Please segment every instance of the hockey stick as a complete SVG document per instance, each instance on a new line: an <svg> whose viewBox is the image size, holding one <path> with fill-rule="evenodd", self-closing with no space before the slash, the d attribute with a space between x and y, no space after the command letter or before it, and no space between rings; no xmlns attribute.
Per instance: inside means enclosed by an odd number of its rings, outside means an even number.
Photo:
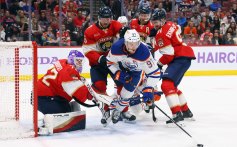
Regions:
<svg viewBox="0 0 237 147"><path fill-rule="evenodd" d="M96 93L91 86L86 80L84 77L81 77L81 80L88 89L90 93L95 99L97 101L103 102L104 103L108 105L110 105L111 104L113 100L110 96L102 94Z"/></svg>
<svg viewBox="0 0 237 147"><path fill-rule="evenodd" d="M160 108L155 104L154 105L155 107L167 117L177 126L186 134L194 141L195 141L196 144L198 142L195 140L194 139L192 136L192 135L189 134L183 127L178 124L166 113ZM203 147L203 144L197 144L197 147Z"/></svg>
<svg viewBox="0 0 237 147"><path fill-rule="evenodd" d="M156 118L154 110L155 106L154 101L152 104L152 118L155 123L157 123L157 118Z"/></svg>
<svg viewBox="0 0 237 147"><path fill-rule="evenodd" d="M94 102L98 104L97 105L101 112L103 117L106 118L107 118L106 115L106 111L104 110L104 106L106 103L109 107L113 101L113 99L109 96L102 94L96 93L91 86L86 80L84 77L81 77L81 80L88 89L90 93L94 98ZM106 127L111 120L111 115L106 121L105 125L104 123L103 126Z"/></svg>
<svg viewBox="0 0 237 147"><path fill-rule="evenodd" d="M89 108L97 106L99 106L99 104L94 101L93 100L94 104L86 104L88 103L81 102L77 99L74 97L73 98L74 100L81 105L85 107Z"/></svg>

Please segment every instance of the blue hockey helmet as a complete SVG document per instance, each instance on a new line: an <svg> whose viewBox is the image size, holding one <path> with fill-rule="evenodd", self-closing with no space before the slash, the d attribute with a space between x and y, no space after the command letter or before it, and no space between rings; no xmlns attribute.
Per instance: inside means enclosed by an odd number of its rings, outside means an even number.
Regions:
<svg viewBox="0 0 237 147"><path fill-rule="evenodd" d="M84 58L84 55L79 51L75 50L71 50L69 53L68 58L68 64L74 65L76 67L77 71L81 73L82 71L82 66Z"/></svg>
<svg viewBox="0 0 237 147"><path fill-rule="evenodd" d="M105 7L101 7L98 12L98 16L101 18L111 18L112 16L112 12L110 8L106 6Z"/></svg>
<svg viewBox="0 0 237 147"><path fill-rule="evenodd" d="M142 14L150 14L151 12L151 10L149 6L143 6L139 9L139 13Z"/></svg>
<svg viewBox="0 0 237 147"><path fill-rule="evenodd" d="M165 11L161 10L155 10L152 15L151 20L154 20L152 21L157 20L166 19L166 15Z"/></svg>

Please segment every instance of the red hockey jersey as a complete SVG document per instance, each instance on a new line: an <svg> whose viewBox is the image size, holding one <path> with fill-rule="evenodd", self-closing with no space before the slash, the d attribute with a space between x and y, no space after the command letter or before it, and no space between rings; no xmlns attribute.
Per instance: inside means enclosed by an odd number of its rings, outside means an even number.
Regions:
<svg viewBox="0 0 237 147"><path fill-rule="evenodd" d="M153 24L149 21L148 22L146 25L143 25L139 24L139 20L136 18L137 19L132 19L130 24L130 28L133 29L135 29L139 34L141 38L141 41L146 42L146 40L149 35L152 28L154 28Z"/></svg>
<svg viewBox="0 0 237 147"><path fill-rule="evenodd" d="M193 51L191 47L187 46L186 45L186 44L182 42L182 39L180 34L181 32L181 27L172 22L166 22L162 27L157 33L155 37L155 51L159 50L159 51L162 55L162 57L158 61L164 65L168 64L175 58L181 57L185 57L193 59L195 59L195 56Z"/></svg>
<svg viewBox="0 0 237 147"><path fill-rule="evenodd" d="M121 23L117 22L119 21L112 20L110 25L107 29L103 29L99 28L98 24L94 24L89 27L85 30L84 37L84 42L82 47L85 55L88 59L91 66L93 65L97 65L98 64L98 60L101 55L103 55L107 56L108 53L114 41L116 36L119 32L119 31L122 27Z"/></svg>
<svg viewBox="0 0 237 147"><path fill-rule="evenodd" d="M75 68L75 67L69 64L68 64L66 59L61 59L56 62L51 69L49 69L45 75L41 78L38 81L38 96L60 96L65 98L66 100L71 101L73 96L74 97L81 102L85 102L89 93L89 92L86 86L81 82L79 73L78 72Z"/></svg>

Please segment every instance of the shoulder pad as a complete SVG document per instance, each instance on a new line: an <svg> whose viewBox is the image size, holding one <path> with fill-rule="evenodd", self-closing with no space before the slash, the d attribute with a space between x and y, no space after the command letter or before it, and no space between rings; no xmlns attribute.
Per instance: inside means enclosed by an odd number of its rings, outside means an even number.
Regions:
<svg viewBox="0 0 237 147"><path fill-rule="evenodd" d="M137 60L143 61L147 60L150 56L150 52L148 48L145 44L141 42L141 43L138 48L136 52L132 55L130 56L133 58Z"/></svg>
<svg viewBox="0 0 237 147"><path fill-rule="evenodd" d="M124 39L122 39L124 38L120 39L113 44L111 48L111 54L116 55L120 55L124 54L123 49L124 43Z"/></svg>

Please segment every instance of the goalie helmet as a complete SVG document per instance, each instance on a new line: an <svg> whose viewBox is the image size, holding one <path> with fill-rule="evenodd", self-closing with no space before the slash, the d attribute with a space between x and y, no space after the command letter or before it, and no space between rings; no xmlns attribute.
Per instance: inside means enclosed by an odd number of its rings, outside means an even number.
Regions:
<svg viewBox="0 0 237 147"><path fill-rule="evenodd" d="M79 73L83 72L82 71L82 67L84 59L84 55L79 51L75 50L71 50L69 53L68 58L68 64L74 65Z"/></svg>

